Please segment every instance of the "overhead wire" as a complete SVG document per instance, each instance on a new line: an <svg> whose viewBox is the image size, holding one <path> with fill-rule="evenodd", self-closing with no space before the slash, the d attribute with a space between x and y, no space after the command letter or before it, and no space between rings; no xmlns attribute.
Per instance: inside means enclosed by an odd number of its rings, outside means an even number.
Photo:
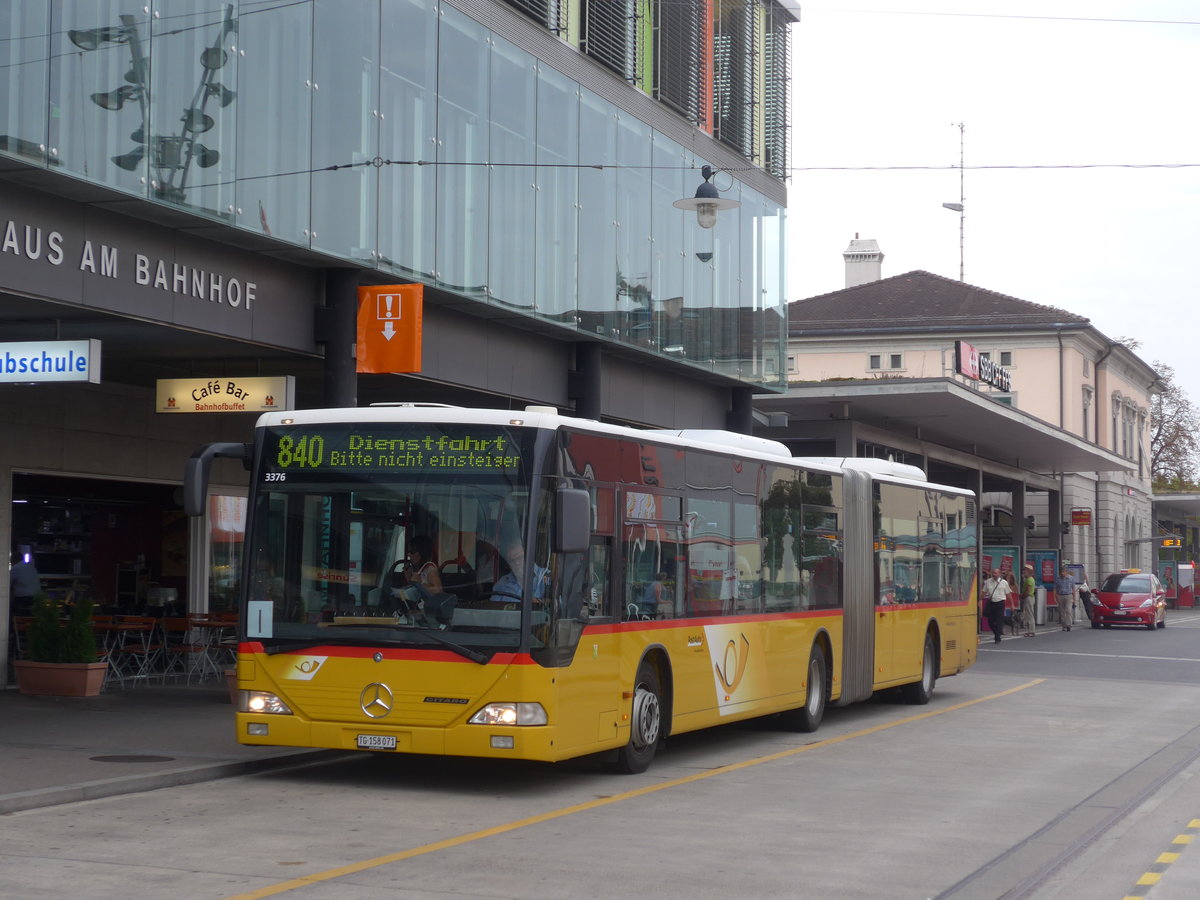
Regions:
<svg viewBox="0 0 1200 900"><path fill-rule="evenodd" d="M1095 22L1100 23L1127 24L1183 25L1200 25L1200 21L1192 20L1171 20L1084 16L1062 16L1003 13L966 12L837 8L817 7L804 6L804 12L844 13L882 15L898 15L969 18L1006 19L1037 21Z"/></svg>

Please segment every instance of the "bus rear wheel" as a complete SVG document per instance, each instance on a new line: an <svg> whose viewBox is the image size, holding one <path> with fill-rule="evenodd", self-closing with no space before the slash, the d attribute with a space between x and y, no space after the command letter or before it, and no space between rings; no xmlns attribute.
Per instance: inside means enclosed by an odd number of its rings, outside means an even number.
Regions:
<svg viewBox="0 0 1200 900"><path fill-rule="evenodd" d="M787 729L799 732L815 732L822 722L827 703L828 693L828 683L825 654L821 645L815 644L812 649L808 666L808 689L805 704L802 708L787 711L781 714L781 721Z"/></svg>
<svg viewBox="0 0 1200 900"><path fill-rule="evenodd" d="M920 680L903 686L902 691L903 698L908 704L921 705L927 704L932 696L937 676L937 654L933 634L927 633L925 641L923 655L921 676Z"/></svg>
<svg viewBox="0 0 1200 900"><path fill-rule="evenodd" d="M618 771L628 774L639 774L648 768L656 753L662 730L662 712L661 689L658 673L654 666L643 661L638 670L633 693L629 743L617 751L616 764Z"/></svg>

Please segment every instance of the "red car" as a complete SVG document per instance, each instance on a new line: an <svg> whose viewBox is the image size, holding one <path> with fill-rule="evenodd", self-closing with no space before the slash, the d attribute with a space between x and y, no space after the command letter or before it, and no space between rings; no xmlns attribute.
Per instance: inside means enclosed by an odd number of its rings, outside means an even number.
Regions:
<svg viewBox="0 0 1200 900"><path fill-rule="evenodd" d="M1166 593L1156 575L1138 570L1126 570L1107 576L1100 587L1092 591L1090 600L1091 622L1093 628L1108 627L1114 625L1139 625L1152 629L1165 627Z"/></svg>

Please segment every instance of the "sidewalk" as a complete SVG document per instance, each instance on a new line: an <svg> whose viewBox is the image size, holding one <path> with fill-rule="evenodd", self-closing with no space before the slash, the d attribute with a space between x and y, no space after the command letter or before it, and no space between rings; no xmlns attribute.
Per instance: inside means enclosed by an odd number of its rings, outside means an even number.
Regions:
<svg viewBox="0 0 1200 900"><path fill-rule="evenodd" d="M1056 616L1047 615L1046 620L1041 624L1035 625L1035 635L1051 632L1057 632L1062 630ZM986 622L981 618L979 634L979 644L994 643L994 637ZM1077 613L1077 617L1072 626L1073 630L1082 629L1090 629L1091 625L1090 619L1086 613ZM1014 629L1011 625L1006 625L1003 635L1004 640L1025 638L1018 628Z"/></svg>
<svg viewBox="0 0 1200 900"><path fill-rule="evenodd" d="M108 688L97 698L30 697L18 693L15 688L0 691L0 814L82 800L198 782L330 758L338 751L242 746L235 741L233 712L224 683L190 687L145 685L127 689Z"/></svg>
<svg viewBox="0 0 1200 900"><path fill-rule="evenodd" d="M98 698L31 697L19 694L15 688L0 691L0 814L83 800L191 783L334 758L341 751L243 746L235 741L233 713L224 683L188 687L145 685L124 689L109 686ZM1038 626L1039 633L1060 630L1056 622ZM981 632L980 643L991 642L991 633ZM1073 627L1088 629L1085 618ZM1021 638L1007 633L1004 640Z"/></svg>

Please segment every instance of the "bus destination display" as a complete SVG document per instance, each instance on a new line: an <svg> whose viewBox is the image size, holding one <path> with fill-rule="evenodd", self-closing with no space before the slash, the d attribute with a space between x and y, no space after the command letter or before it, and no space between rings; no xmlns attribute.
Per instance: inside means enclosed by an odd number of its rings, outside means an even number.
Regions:
<svg viewBox="0 0 1200 900"><path fill-rule="evenodd" d="M374 428L359 426L319 426L267 430L263 459L263 481L284 481L294 476L305 477L393 473L517 475L522 456L521 443L506 429L498 429L407 426Z"/></svg>

